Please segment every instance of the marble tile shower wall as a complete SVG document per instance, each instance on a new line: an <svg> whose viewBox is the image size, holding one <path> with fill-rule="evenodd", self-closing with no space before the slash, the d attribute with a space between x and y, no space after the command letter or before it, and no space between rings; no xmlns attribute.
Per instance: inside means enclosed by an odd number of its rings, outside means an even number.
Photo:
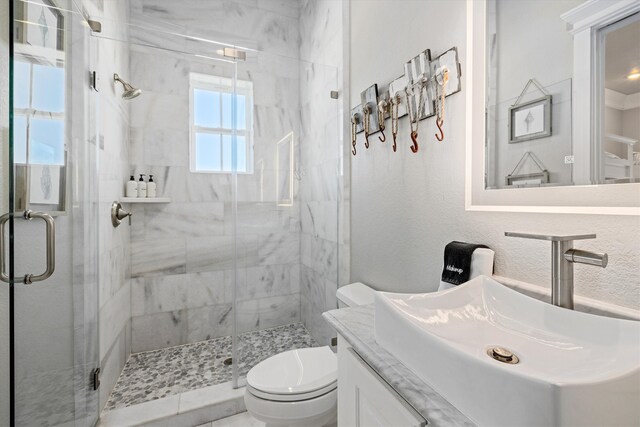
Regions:
<svg viewBox="0 0 640 427"><path fill-rule="evenodd" d="M345 174L342 159L342 110L340 102L329 98L330 91L337 90L342 94L342 3L334 0L302 0L300 9L301 59L300 73L301 79L302 134L301 159L304 172L300 191L302 228L301 233L301 317L306 327L320 344L328 344L334 332L322 317L323 312L337 307L336 294L340 278L346 273L338 269L348 267L348 261L345 257L345 233L343 215L345 207L344 193Z"/></svg>
<svg viewBox="0 0 640 427"><path fill-rule="evenodd" d="M168 53L164 50L131 45L131 80L145 92L131 104L131 172L153 174L157 182L159 195L171 198L171 203L164 205L135 206L131 231L132 287L132 351L137 352L230 335L232 322L233 245L232 190L231 176L224 174L198 174L189 172L189 72L231 77L234 71L229 64ZM296 2L258 1L208 2L206 11L197 0L181 1L146 0L132 2L132 20L159 23L165 16L199 34L213 36L211 28L227 31L230 38L238 35L264 45L264 50L287 55L292 59L262 54L238 65L238 79L252 81L254 85L254 174L238 175L238 240L237 315L239 332L266 328L300 321L300 206L297 201L291 207L277 207L276 202L275 144L289 132L299 135L299 87L297 13ZM149 34L140 34L148 45L166 43ZM299 146L296 139L296 163L299 159Z"/></svg>
<svg viewBox="0 0 640 427"><path fill-rule="evenodd" d="M102 385L100 389L99 408L103 407L130 353L131 319L130 314L131 294L130 230L126 227L113 228L109 214L111 203L122 196L122 176L129 172L129 104L121 98L121 88L113 84L113 73L129 76L129 47L127 43L98 38L91 38L91 66L97 70L100 84L99 101L95 108L99 149L99 200L98 207L99 259L98 263L99 279L99 353ZM120 34L126 34L129 17L128 5L122 1L86 0L83 4L88 14L102 20L110 26L117 26ZM91 97L97 96L92 92Z"/></svg>

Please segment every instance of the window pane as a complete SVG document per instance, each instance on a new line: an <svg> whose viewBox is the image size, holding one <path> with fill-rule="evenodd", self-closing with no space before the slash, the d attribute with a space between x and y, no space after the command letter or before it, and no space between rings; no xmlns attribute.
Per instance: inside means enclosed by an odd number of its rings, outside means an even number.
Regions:
<svg viewBox="0 0 640 427"><path fill-rule="evenodd" d="M30 140L29 163L34 164L51 164L64 165L64 124L62 120L37 119L33 118L31 121L30 132Z"/></svg>
<svg viewBox="0 0 640 427"><path fill-rule="evenodd" d="M244 130L246 129L246 97L243 95L236 95L236 111L237 129Z"/></svg>
<svg viewBox="0 0 640 427"><path fill-rule="evenodd" d="M226 172L232 172L232 135L223 135L223 155L222 170Z"/></svg>
<svg viewBox="0 0 640 427"><path fill-rule="evenodd" d="M38 65L33 65L33 85L32 104L33 108L41 111L56 112L64 112L65 96L64 73L64 68Z"/></svg>
<svg viewBox="0 0 640 427"><path fill-rule="evenodd" d="M237 172L247 172L247 163L246 159L247 155L246 145L246 141L244 136L237 136Z"/></svg>
<svg viewBox="0 0 640 427"><path fill-rule="evenodd" d="M30 86L30 65L25 62L16 61L14 64L14 108L29 108Z"/></svg>
<svg viewBox="0 0 640 427"><path fill-rule="evenodd" d="M26 163L26 117L15 115L14 118L14 137L13 141L14 147L14 161L17 163Z"/></svg>
<svg viewBox="0 0 640 427"><path fill-rule="evenodd" d="M217 92L194 89L194 124L198 126L216 128L220 128L220 93Z"/></svg>
<svg viewBox="0 0 640 427"><path fill-rule="evenodd" d="M232 129L233 125L232 120L232 93L222 93L222 105L223 115L222 113L223 118L222 122L223 128L228 129Z"/></svg>
<svg viewBox="0 0 640 427"><path fill-rule="evenodd" d="M196 166L196 171L219 171L221 166L220 147L220 134L212 134L196 133L196 150L195 154Z"/></svg>

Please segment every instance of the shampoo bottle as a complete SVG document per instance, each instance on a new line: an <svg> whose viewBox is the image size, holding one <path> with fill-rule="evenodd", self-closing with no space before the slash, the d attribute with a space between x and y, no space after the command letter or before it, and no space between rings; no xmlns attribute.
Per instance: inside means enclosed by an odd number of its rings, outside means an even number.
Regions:
<svg viewBox="0 0 640 427"><path fill-rule="evenodd" d="M137 197L137 191L138 185L136 181L135 180L133 175L131 175L129 180L126 185L125 196L133 198Z"/></svg>
<svg viewBox="0 0 640 427"><path fill-rule="evenodd" d="M143 178L146 174L140 174L140 178L138 182L137 193L137 197L140 198L146 198L147 194L147 185Z"/></svg>
<svg viewBox="0 0 640 427"><path fill-rule="evenodd" d="M156 184L153 180L153 175L149 175L149 179L147 185L147 198L155 198L156 196Z"/></svg>

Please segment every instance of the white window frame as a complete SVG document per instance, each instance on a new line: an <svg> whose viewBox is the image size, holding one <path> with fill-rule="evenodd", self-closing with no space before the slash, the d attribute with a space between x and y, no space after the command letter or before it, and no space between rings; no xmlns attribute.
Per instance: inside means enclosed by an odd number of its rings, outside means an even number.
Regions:
<svg viewBox="0 0 640 427"><path fill-rule="evenodd" d="M200 126L196 126L194 122L195 118L194 111L194 90L201 90L234 94L234 79L196 73L190 73L189 104L189 116L190 140L189 144L190 170L193 173L220 174L230 174L234 172L230 171L218 170L196 170L196 133L207 133L219 135L234 135L234 129L225 127L213 128ZM253 85L251 81L236 80L235 89L235 94L245 96L245 129L235 129L235 135L239 137L243 136L245 139L246 159L246 171L237 171L238 174L252 174L254 169L253 164L253 146L254 142L252 121L253 113ZM221 142L221 160L223 157L223 145Z"/></svg>
<svg viewBox="0 0 640 427"><path fill-rule="evenodd" d="M53 63L43 62L39 62L30 57L25 55L17 54L14 62L20 62L28 64L29 70L29 93L28 106L25 108L13 108L14 117L24 117L26 125L25 144L25 165L33 164L31 161L31 128L33 119L41 119L58 121L62 122L64 134L66 138L66 132L67 124L65 120L66 114L66 100L65 103L65 109L61 112L55 112L44 110L38 110L32 107L33 103L34 71L34 66L39 65L47 67L59 67ZM66 158L66 141L63 141L63 150L64 152L62 164L54 163L45 163L51 165L64 166ZM65 92L65 97L68 95ZM24 163L16 162L20 164Z"/></svg>

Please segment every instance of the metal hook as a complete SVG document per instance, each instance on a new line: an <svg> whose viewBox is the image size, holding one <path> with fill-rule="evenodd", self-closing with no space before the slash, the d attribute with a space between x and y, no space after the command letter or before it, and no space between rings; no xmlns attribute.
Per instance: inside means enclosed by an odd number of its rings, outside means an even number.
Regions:
<svg viewBox="0 0 640 427"><path fill-rule="evenodd" d="M413 144L410 148L413 153L417 153L419 148L417 140L418 135L417 131L412 131L411 134L411 138L413 142Z"/></svg>
<svg viewBox="0 0 640 427"><path fill-rule="evenodd" d="M386 142L386 136L384 132L385 128L385 123L384 125L385 117L385 113L387 109L389 104L386 99L382 99L378 104L378 115L379 129L382 135L378 137L381 142Z"/></svg>
<svg viewBox="0 0 640 427"><path fill-rule="evenodd" d="M352 148L352 153L355 157L357 150L356 151L357 136L356 132L357 130L357 123L359 122L358 118L358 114L354 114L351 118L351 137L353 150Z"/></svg>
<svg viewBox="0 0 640 427"><path fill-rule="evenodd" d="M364 121L363 122L363 127L365 138L365 148L368 149L370 145L368 138L369 138L370 132L371 106L367 103L363 108Z"/></svg>
<svg viewBox="0 0 640 427"><path fill-rule="evenodd" d="M442 127L443 123L443 120L439 118L437 119L436 120L436 124L439 130L439 134L435 134L436 137L439 142L442 142L444 139L444 132Z"/></svg>

